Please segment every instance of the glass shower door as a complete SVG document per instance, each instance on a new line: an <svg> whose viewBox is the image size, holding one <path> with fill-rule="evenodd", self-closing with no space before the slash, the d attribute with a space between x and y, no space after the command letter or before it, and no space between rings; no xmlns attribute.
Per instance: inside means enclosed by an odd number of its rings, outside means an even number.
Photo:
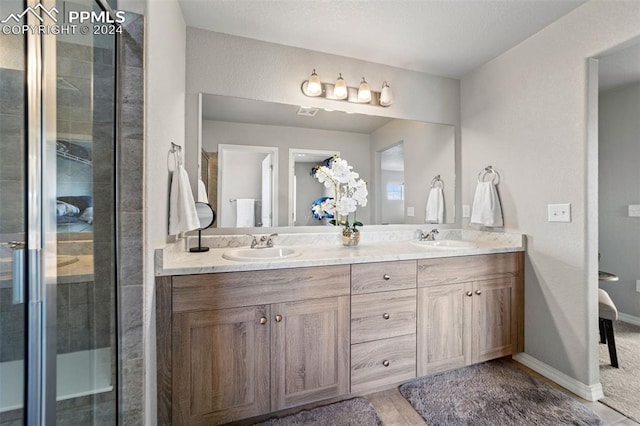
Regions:
<svg viewBox="0 0 640 426"><path fill-rule="evenodd" d="M69 34L24 35L0 31L0 425L115 425L117 421L117 388L115 243L115 35ZM39 18L34 10L57 14L57 23L62 24L68 8L99 13L103 10L95 0L56 1L52 0L0 0L0 21L10 19L37 25Z"/></svg>
<svg viewBox="0 0 640 426"><path fill-rule="evenodd" d="M25 203L26 190L25 167L26 133L25 97L26 77L25 37L0 34L0 425L17 423L24 418L25 372L25 359L26 337L25 330L26 310L24 284L25 267L24 256L24 244L26 240ZM0 1L0 16L4 17L17 8L22 8L22 1L4 1Z"/></svg>

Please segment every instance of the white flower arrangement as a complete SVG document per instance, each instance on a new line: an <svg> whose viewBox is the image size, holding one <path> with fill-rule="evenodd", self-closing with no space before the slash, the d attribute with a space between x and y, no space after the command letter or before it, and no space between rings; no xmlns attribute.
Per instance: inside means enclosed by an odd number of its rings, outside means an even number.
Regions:
<svg viewBox="0 0 640 426"><path fill-rule="evenodd" d="M352 171L353 167L348 164L346 160L342 159L337 155L326 160L321 164L316 166L312 171L312 175L327 188L334 190L334 197L323 197L312 204L312 210L316 218L321 219L328 218L333 219L329 222L335 225L343 225L348 228L350 227L363 226L361 222L356 221L355 214L358 206L366 206L368 193L366 181L359 178L359 173ZM354 213L354 220L350 225L348 217L350 213ZM344 220L339 218L344 216Z"/></svg>

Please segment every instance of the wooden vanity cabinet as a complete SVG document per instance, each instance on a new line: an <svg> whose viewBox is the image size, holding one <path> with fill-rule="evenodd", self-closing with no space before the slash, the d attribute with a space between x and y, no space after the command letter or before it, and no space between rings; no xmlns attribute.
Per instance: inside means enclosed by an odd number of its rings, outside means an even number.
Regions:
<svg viewBox="0 0 640 426"><path fill-rule="evenodd" d="M418 261L418 309L417 372L418 376L444 371L517 353L523 350L523 295L522 264L523 258L521 253L502 254L440 259L427 259Z"/></svg>
<svg viewBox="0 0 640 426"><path fill-rule="evenodd" d="M351 265L351 392L369 392L416 377L416 260L411 260Z"/></svg>
<svg viewBox="0 0 640 426"><path fill-rule="evenodd" d="M157 280L158 328L158 360L159 424L188 425L212 425L225 423L311 402L343 395L349 393L349 328L350 324L349 265L267 271L241 272L170 277Z"/></svg>

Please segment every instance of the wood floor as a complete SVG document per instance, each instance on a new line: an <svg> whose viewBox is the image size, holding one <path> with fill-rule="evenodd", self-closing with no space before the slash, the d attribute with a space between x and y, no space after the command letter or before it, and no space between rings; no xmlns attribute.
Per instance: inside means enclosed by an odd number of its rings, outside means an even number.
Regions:
<svg viewBox="0 0 640 426"><path fill-rule="evenodd" d="M372 404L385 426L409 426L426 425L424 420L402 396L396 388L365 396ZM620 413L599 402L593 402L585 400L566 390L550 380L519 363L511 360L510 362L516 367L533 377L548 384L574 398L586 406L590 408L602 418L604 426L638 426L639 424Z"/></svg>

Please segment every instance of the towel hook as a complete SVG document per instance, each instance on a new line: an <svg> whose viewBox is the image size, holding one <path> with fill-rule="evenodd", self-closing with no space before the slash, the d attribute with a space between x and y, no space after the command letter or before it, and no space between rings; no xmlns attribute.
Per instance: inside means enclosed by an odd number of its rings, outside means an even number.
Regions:
<svg viewBox="0 0 640 426"><path fill-rule="evenodd" d="M492 167L494 166L489 165L480 171L478 175L478 182L484 182L484 178L488 175L491 175L491 179L488 181L495 184L499 182L501 178L501 177L497 171Z"/></svg>
<svg viewBox="0 0 640 426"><path fill-rule="evenodd" d="M441 175L436 175L432 180L430 184L430 187L433 188L439 187L443 189L444 187L444 183L442 179L441 180Z"/></svg>
<svg viewBox="0 0 640 426"><path fill-rule="evenodd" d="M167 165L168 169L172 172L176 170L179 166L183 164L182 159L182 146L178 145L171 141L171 146L168 152L167 161ZM170 166L169 159L171 155L173 155L174 161L174 165L173 170Z"/></svg>

